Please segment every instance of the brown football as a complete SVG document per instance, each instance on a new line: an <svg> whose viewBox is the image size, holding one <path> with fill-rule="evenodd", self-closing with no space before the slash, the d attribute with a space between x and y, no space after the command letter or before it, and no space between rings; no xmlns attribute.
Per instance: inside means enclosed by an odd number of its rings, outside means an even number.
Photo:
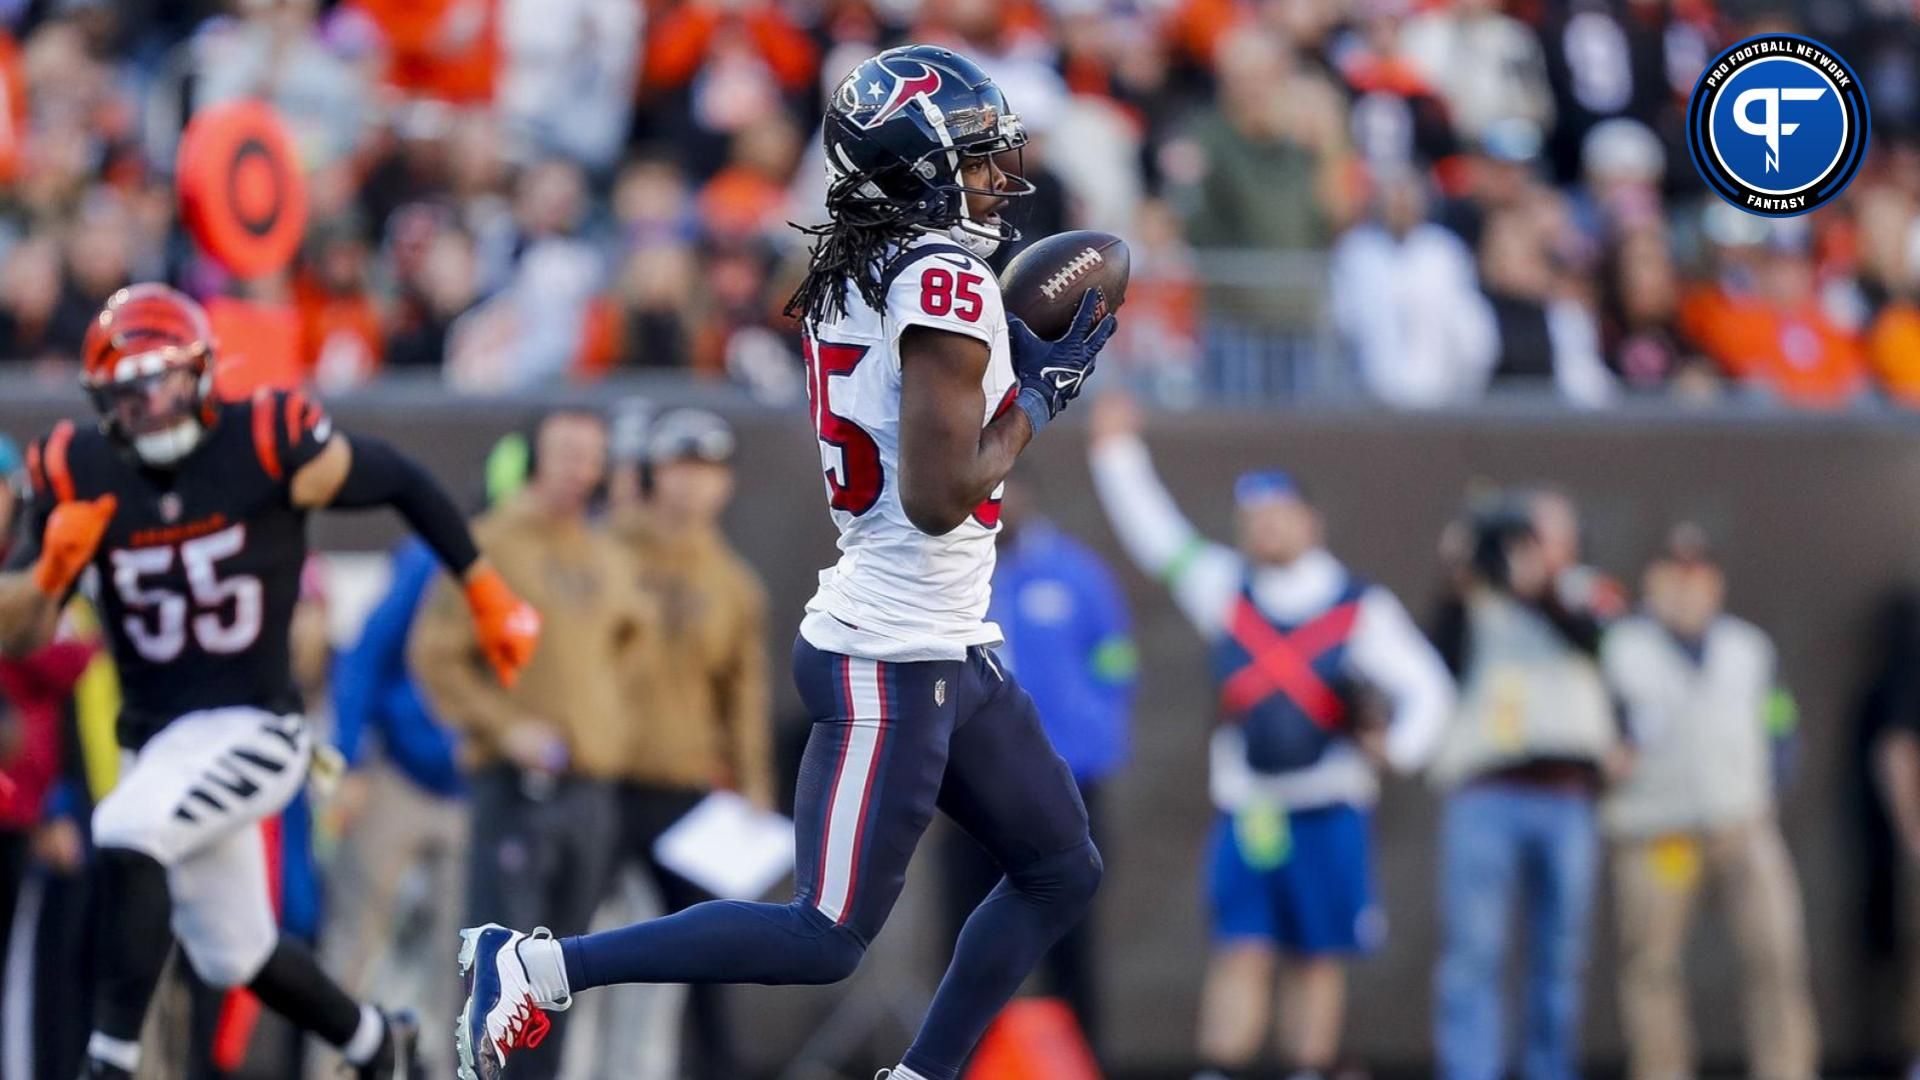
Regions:
<svg viewBox="0 0 1920 1080"><path fill-rule="evenodd" d="M1054 341L1068 330L1085 292L1092 287L1101 288L1105 304L1098 317L1118 308L1124 301L1130 270L1130 254L1126 242L1107 232L1084 230L1061 233L1038 241L1016 255L1001 276L1002 301L1008 313L1021 319L1038 337Z"/></svg>

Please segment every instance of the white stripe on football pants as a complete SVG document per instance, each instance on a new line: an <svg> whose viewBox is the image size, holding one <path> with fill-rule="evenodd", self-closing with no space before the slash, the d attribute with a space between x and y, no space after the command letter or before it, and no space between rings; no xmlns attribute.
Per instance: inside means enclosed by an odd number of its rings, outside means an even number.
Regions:
<svg viewBox="0 0 1920 1080"><path fill-rule="evenodd" d="M863 831L885 734L886 713L881 683L881 665L876 661L850 657L843 660L842 691L851 711L846 740L829 797L820 880L815 905L836 924L844 921L855 890Z"/></svg>

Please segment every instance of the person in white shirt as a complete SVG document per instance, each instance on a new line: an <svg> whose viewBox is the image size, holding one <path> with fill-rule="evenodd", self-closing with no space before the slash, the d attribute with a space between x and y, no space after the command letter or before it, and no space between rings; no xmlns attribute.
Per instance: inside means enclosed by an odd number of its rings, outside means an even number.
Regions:
<svg viewBox="0 0 1920 1080"><path fill-rule="evenodd" d="M1213 648L1223 722L1212 737L1210 787L1218 813L1210 847L1210 886L1215 944L1203 997L1197 1050L1216 1071L1243 1068L1260 1055L1272 1020L1276 980L1286 985L1282 1054L1288 1066L1307 1075L1335 1066L1345 999L1345 959L1378 947L1386 929L1371 883L1369 810L1378 796L1377 765L1405 774L1420 768L1436 746L1455 694L1442 660L1390 591L1357 578L1322 546L1319 517L1298 485L1283 472L1248 472L1235 484L1239 548L1207 542L1182 515L1153 470L1132 402L1109 392L1095 401L1091 465L1095 488L1120 541L1140 568L1166 582L1177 604Z"/></svg>
<svg viewBox="0 0 1920 1080"><path fill-rule="evenodd" d="M1480 290L1474 255L1453 231L1427 219L1426 195L1420 177L1409 172L1379 177L1374 214L1341 237L1331 255L1330 305L1332 323L1365 391L1386 404L1402 408L1436 407L1480 400L1499 355L1499 330L1491 306Z"/></svg>
<svg viewBox="0 0 1920 1080"><path fill-rule="evenodd" d="M1682 969L1687 936L1703 885L1713 882L1741 961L1740 995L1745 1013L1749 1076L1801 1080L1817 1074L1818 1040L1810 990L1801 899L1793 865L1775 814L1775 742L1792 734L1795 709L1777 683L1774 646L1763 630L1724 611L1725 578L1696 527L1681 526L1645 573L1645 610L1617 622L1602 643L1602 663L1609 684L1626 709L1637 747L1634 769L1602 802L1602 825L1611 842L1620 954L1619 993L1629 1054L1628 1076L1641 1080L1690 1076L1698 1072Z"/></svg>

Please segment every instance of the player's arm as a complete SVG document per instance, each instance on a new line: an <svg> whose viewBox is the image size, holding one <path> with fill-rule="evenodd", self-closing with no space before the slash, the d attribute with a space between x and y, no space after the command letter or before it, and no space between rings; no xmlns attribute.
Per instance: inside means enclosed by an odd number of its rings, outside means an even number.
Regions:
<svg viewBox="0 0 1920 1080"><path fill-rule="evenodd" d="M1392 593L1376 584L1362 595L1349 651L1353 670L1386 695L1392 707L1384 742L1385 759L1397 773L1410 774L1424 766L1437 751L1455 702L1455 686L1440 656Z"/></svg>
<svg viewBox="0 0 1920 1080"><path fill-rule="evenodd" d="M1099 353L1118 325L1113 315L1094 319L1103 297L1090 289L1065 335L1053 342L1038 338L1017 318L1008 317L1009 342L1019 386L1014 408L1002 411L982 428L978 419L986 413L982 382L990 360L991 327L1000 302L997 290L971 296L972 305L949 299L928 305L930 297L944 295L925 283L946 270L931 265L916 283L911 272L897 279L889 299L890 310L903 326L898 342L902 376L901 409L901 497L904 511L917 529L939 536L963 523L1004 479L1025 445L1077 396Z"/></svg>
<svg viewBox="0 0 1920 1080"><path fill-rule="evenodd" d="M539 615L511 591L502 578L481 556L465 520L450 497L423 467L382 440L364 436L352 440L327 428L310 455L290 474L289 499L295 507L357 509L388 507L399 513L464 587L480 643L502 683L511 686L530 659L539 634Z"/></svg>
<svg viewBox="0 0 1920 1080"><path fill-rule="evenodd" d="M901 502L909 521L925 533L941 536L959 526L1000 484L1036 431L1026 410L1007 409L982 428L980 421L985 412L983 381L990 358L989 344L977 338L924 326L910 326L901 334Z"/></svg>
<svg viewBox="0 0 1920 1080"><path fill-rule="evenodd" d="M1139 434L1140 424L1137 409L1123 393L1106 393L1093 403L1090 467L1097 496L1121 545L1142 571L1165 582L1183 612L1202 634L1212 636L1222 632L1244 576L1244 564L1236 551L1203 538L1184 515L1156 473L1148 449Z"/></svg>

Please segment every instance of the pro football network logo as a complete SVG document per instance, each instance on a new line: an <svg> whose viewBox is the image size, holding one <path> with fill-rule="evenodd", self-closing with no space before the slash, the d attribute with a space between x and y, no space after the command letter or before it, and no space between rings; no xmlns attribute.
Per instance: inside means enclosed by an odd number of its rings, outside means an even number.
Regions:
<svg viewBox="0 0 1920 1080"><path fill-rule="evenodd" d="M1738 208L1762 216L1789 217L1810 212L1839 195L1853 179L1866 153L1869 135L1869 110L1863 87L1847 63L1819 41L1793 34L1765 34L1740 41L1717 56L1700 77L1688 104L1688 147L1698 171L1717 195Z"/></svg>

